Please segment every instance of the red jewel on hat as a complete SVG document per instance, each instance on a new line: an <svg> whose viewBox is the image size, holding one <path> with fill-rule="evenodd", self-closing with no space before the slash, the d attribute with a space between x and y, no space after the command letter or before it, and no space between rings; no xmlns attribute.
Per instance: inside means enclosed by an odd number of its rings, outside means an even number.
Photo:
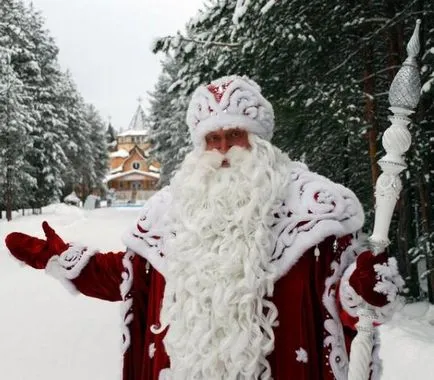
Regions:
<svg viewBox="0 0 434 380"><path fill-rule="evenodd" d="M212 93L214 97L217 102L220 102L223 95L228 86L233 82L231 81L227 82L218 86L213 85L215 84L210 84L207 86L208 90Z"/></svg>

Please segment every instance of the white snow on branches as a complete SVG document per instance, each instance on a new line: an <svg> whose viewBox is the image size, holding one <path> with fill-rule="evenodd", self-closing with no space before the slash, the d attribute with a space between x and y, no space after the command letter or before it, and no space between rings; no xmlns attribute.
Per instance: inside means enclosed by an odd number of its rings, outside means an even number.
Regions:
<svg viewBox="0 0 434 380"><path fill-rule="evenodd" d="M277 0L271 0L269 1L262 7L260 12L263 14L264 14L275 4Z"/></svg>
<svg viewBox="0 0 434 380"><path fill-rule="evenodd" d="M244 15L245 14L250 3L250 0L237 0L237 3L234 12L232 20L235 25L238 25L240 21L240 20Z"/></svg>
<svg viewBox="0 0 434 380"><path fill-rule="evenodd" d="M241 19L246 13L251 1L249 0L237 0L237 2L232 19L232 20L235 25L239 24ZM270 0L259 10L262 15L269 11L272 6L278 1L276 0Z"/></svg>
<svg viewBox="0 0 434 380"><path fill-rule="evenodd" d="M431 88L434 84L434 74L433 72L430 76L430 79L427 80L422 87L421 92L422 93L426 93L430 92Z"/></svg>

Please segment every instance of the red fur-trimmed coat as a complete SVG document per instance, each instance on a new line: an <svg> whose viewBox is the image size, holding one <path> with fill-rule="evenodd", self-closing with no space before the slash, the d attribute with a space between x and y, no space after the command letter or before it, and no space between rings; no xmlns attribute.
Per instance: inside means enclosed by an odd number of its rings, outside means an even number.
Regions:
<svg viewBox="0 0 434 380"><path fill-rule="evenodd" d="M364 222L363 212L359 202L351 191L303 168L298 168L291 171L292 180L287 196L273 213L272 229L276 237L275 245L270 248L270 264L274 266L276 273L275 289L272 299L278 310L279 325L275 328L275 347L268 359L271 365L273 380L295 379L300 380L347 379L349 349L354 333L353 329L357 308L363 302L348 284L348 278L354 269L355 259L362 249L357 234ZM123 336L125 353L124 358L123 380L152 380L163 379L170 364L162 342L163 334L156 335L149 330L152 325L158 325L164 289L166 260L164 253L165 235L172 232L165 222L165 216L171 201L170 190L165 188L153 197L145 206L135 226L125 234L124 241L128 248L126 252L110 253L97 253L73 245L60 255L52 257L48 263L47 271L85 295L111 301L122 301L125 326Z"/></svg>
<svg viewBox="0 0 434 380"><path fill-rule="evenodd" d="M327 288L326 282L333 277L332 263L338 263L343 250L350 244L350 235L337 240L339 248L335 248L335 237L330 237L318 245L320 253L319 257L314 256L315 247L305 252L290 271L276 282L273 300L279 312L279 325L275 330L275 348L269 360L272 370L273 378L277 380L286 380L292 378L302 380L345 378L334 376L332 372L332 366L340 368L340 372L345 373L348 359L346 352L338 343L343 336L348 344L354 334L353 330L343 327L331 314L323 302L330 303L332 311L339 312L335 298L336 283ZM161 370L170 367L162 342L163 335L154 335L150 330L150 326L159 322L159 314L164 288L164 278L154 268L147 266L147 260L137 254L132 258L133 284L127 296L132 298L132 320L129 324L129 331L131 342L125 353L123 375L123 380L156 380ZM77 290L86 295L110 301L121 301L120 287L124 268L122 261L126 254L121 252L103 254L97 253L92 256L77 278L71 280ZM332 343L324 344L335 340L335 348ZM338 329L342 329L342 336Z"/></svg>

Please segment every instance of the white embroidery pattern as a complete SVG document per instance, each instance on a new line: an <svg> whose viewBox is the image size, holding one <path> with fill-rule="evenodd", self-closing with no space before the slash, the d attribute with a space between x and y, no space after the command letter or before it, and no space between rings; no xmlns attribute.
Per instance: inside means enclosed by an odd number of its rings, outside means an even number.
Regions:
<svg viewBox="0 0 434 380"><path fill-rule="evenodd" d="M154 357L156 350L155 343L151 343L149 346L148 353L149 353L149 357L152 359Z"/></svg>
<svg viewBox="0 0 434 380"><path fill-rule="evenodd" d="M304 252L319 243L328 236L334 235L338 237L353 233L361 228L364 222L364 216L362 207L356 196L349 190L342 186L334 183L324 177L300 168L291 170L291 180L287 198L280 208L274 212L274 221L272 228L276 238L276 244L272 255L272 259L278 278L284 275L297 261Z"/></svg>
<svg viewBox="0 0 434 380"><path fill-rule="evenodd" d="M78 293L73 283L70 281L78 277L83 269L88 263L90 259L96 252L95 250L90 250L84 246L72 243L62 254L51 257L46 266L46 272L57 279L73 294Z"/></svg>
<svg viewBox="0 0 434 380"><path fill-rule="evenodd" d="M133 319L133 313L132 308L133 304L133 300L130 292L132 287L133 281L133 266L132 261L134 257L134 253L132 251L128 250L125 254L122 260L124 271L122 274L122 281L120 285L120 291L123 302L121 307L122 325L122 350L124 354L129 347L131 341L131 337L129 329L129 325Z"/></svg>
<svg viewBox="0 0 434 380"><path fill-rule="evenodd" d="M165 237L169 230L166 224L165 218L171 201L171 195L168 187L165 187L147 201L141 212L140 216L135 226L124 234L122 239L127 247L147 260L158 272L164 276L166 269L166 262L164 254L164 243Z"/></svg>
<svg viewBox="0 0 434 380"><path fill-rule="evenodd" d="M90 258L94 255L96 251L91 251L86 247L79 245L71 244L68 249L63 252L60 256L53 256L49 261L47 267L54 264L58 266L59 273L61 273L65 278L70 279L74 279L78 277L82 270L87 264Z"/></svg>
<svg viewBox="0 0 434 380"><path fill-rule="evenodd" d="M300 347L299 349L295 351L296 353L296 359L298 362L307 363L308 361L308 356L307 351Z"/></svg>
<svg viewBox="0 0 434 380"><path fill-rule="evenodd" d="M396 258L392 257L388 258L387 262L383 264L375 264L374 269L377 274L378 281L374 288L376 292L386 295L389 302L394 302L399 292L404 287L405 283L398 271L397 263Z"/></svg>
<svg viewBox="0 0 434 380"><path fill-rule="evenodd" d="M348 265L354 261L356 254L355 250L360 246L353 240L349 246L339 255L337 260L334 260L331 264L332 275L326 279L325 286L325 290L323 296L323 303L325 308L328 313L324 322L324 327L325 331L328 335L324 338L324 346L328 353L328 362L334 375L337 380L346 380L348 375L348 356L345 345L345 340L342 325L336 305L336 291L335 287ZM340 249L338 244L334 245L337 254Z"/></svg>

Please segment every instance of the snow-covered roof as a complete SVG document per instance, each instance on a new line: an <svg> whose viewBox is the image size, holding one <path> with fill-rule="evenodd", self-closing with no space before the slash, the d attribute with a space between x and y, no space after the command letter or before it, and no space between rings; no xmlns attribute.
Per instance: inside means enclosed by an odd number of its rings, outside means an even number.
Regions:
<svg viewBox="0 0 434 380"><path fill-rule="evenodd" d="M121 172L123 169L123 162L121 165L115 168L110 170L110 174L115 174Z"/></svg>
<svg viewBox="0 0 434 380"><path fill-rule="evenodd" d="M127 178L132 180L136 179L135 176L142 177L151 177L156 179L160 179L160 175L156 173L137 170L131 170L129 171L120 173L112 174L107 175L104 180L104 184L112 180L117 179L124 177L130 177L132 178Z"/></svg>
<svg viewBox="0 0 434 380"><path fill-rule="evenodd" d="M156 172L160 172L160 169L152 165L150 165L149 168L150 171Z"/></svg>
<svg viewBox="0 0 434 380"><path fill-rule="evenodd" d="M136 136L141 135L145 136L148 135L148 131L146 130L135 130L131 129L120 133L117 135L118 137L121 136Z"/></svg>
<svg viewBox="0 0 434 380"><path fill-rule="evenodd" d="M127 130L118 134L118 136L127 136L148 135L149 133L149 124L146 118L146 116L140 103L139 103L138 107L129 125Z"/></svg>
<svg viewBox="0 0 434 380"><path fill-rule="evenodd" d="M109 155L110 158L127 158L129 156L129 152L128 151L124 149L120 149L120 150L113 152L112 151Z"/></svg>

